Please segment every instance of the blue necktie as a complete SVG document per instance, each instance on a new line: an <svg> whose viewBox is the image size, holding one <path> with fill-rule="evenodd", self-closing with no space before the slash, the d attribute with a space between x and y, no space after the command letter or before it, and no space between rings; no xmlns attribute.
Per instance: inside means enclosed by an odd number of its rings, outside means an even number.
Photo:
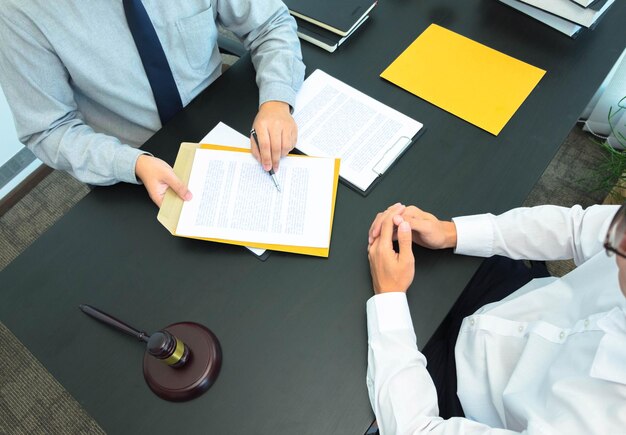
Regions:
<svg viewBox="0 0 626 435"><path fill-rule="evenodd" d="M141 0L122 0L128 25L136 45L154 96L162 125L166 124L182 107L182 102L166 57L153 25L143 5Z"/></svg>

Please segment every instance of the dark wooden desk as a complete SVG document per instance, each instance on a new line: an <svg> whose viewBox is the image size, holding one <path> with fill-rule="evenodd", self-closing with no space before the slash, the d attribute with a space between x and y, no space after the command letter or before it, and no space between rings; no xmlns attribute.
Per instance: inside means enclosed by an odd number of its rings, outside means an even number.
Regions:
<svg viewBox="0 0 626 435"><path fill-rule="evenodd" d="M308 72L318 67L425 124L428 130L366 199L344 186L339 187L330 259L273 253L264 264L240 248L172 237L156 220L157 211L141 186L122 185L96 189L0 274L0 318L101 425L111 433L311 434L362 434L373 418L365 386L366 353L365 302L372 294L366 255L367 229L375 213L395 201L414 203L443 217L487 211L500 212L521 204L625 45L626 2L617 2L595 30L574 41L492 0L385 0L375 9L369 24L334 55L302 43ZM549 71L497 138L377 78L379 74L431 21ZM142 345L85 317L76 306L88 302L149 331L180 320L202 321L220 337L225 363L218 381L206 395L190 403L172 404L152 396L141 376ZM144 147L172 163L180 141L196 141L220 120L246 133L255 113L258 93L249 60L244 58L147 143ZM416 279L408 295L420 346L430 336L476 268L480 260L416 249Z"/></svg>

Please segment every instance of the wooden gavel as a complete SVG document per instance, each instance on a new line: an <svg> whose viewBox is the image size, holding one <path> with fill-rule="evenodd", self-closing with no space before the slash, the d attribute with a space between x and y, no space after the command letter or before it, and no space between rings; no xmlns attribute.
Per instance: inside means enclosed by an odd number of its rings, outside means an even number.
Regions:
<svg viewBox="0 0 626 435"><path fill-rule="evenodd" d="M209 329L195 322L182 322L173 324L150 335L143 331L137 329L104 312L89 305L82 304L79 307L84 313L117 330L133 337L146 344L146 348L143 365L144 377L151 390L163 399L174 401L183 401L192 399L207 391L216 379L221 367L222 354L218 339Z"/></svg>

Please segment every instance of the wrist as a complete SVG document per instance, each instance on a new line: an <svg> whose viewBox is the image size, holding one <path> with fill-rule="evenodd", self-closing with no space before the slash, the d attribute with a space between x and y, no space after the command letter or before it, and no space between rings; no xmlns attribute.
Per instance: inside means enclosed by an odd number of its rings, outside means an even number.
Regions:
<svg viewBox="0 0 626 435"><path fill-rule="evenodd" d="M142 154L138 156L138 157L135 164L135 174L137 178L143 181L143 177L146 166L149 164L149 161L152 156L148 154Z"/></svg>
<svg viewBox="0 0 626 435"><path fill-rule="evenodd" d="M280 111L284 111L289 114L290 112L290 106L288 103L280 101L272 100L264 102L260 106L258 111L265 110Z"/></svg>
<svg viewBox="0 0 626 435"><path fill-rule="evenodd" d="M442 221L442 225L444 234L444 247L449 248L456 249L457 241L457 233L456 226L454 222L448 221Z"/></svg>

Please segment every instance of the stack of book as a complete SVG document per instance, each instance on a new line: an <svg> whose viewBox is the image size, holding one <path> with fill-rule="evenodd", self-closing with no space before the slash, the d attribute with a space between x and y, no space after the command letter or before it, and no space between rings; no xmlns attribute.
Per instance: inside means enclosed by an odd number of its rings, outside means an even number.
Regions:
<svg viewBox="0 0 626 435"><path fill-rule="evenodd" d="M332 0L284 0L291 14L295 18L298 27L297 32L300 38L330 52L334 51L368 20L370 11L377 5L377 0L343 0L339 2Z"/></svg>
<svg viewBox="0 0 626 435"><path fill-rule="evenodd" d="M575 38L583 29L593 29L598 21L616 0L498 0L501 2L542 22L547 25L569 36Z"/></svg>

